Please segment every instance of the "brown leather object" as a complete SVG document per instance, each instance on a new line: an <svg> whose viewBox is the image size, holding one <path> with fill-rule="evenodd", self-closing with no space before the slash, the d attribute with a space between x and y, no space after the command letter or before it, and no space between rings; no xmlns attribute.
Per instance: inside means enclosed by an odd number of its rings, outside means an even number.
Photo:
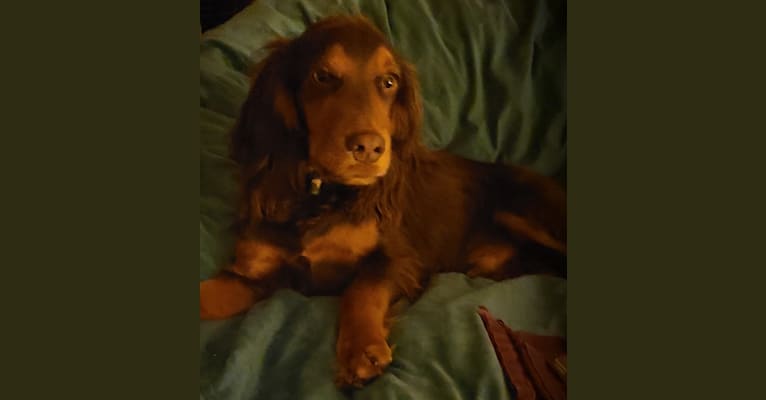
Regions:
<svg viewBox="0 0 766 400"><path fill-rule="evenodd" d="M495 319L486 308L480 307L478 312L481 317L505 375L516 392L516 398L520 400L566 400L566 341L563 337L539 335L526 332L514 331L500 320Z"/></svg>

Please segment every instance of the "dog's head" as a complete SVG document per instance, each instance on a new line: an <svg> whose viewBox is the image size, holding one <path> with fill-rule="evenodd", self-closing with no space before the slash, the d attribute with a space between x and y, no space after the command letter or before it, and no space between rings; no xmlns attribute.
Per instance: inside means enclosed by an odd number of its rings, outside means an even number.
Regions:
<svg viewBox="0 0 766 400"><path fill-rule="evenodd" d="M414 69L397 55L381 32L367 19L357 16L338 16L324 19L312 25L300 36L291 40L279 40L271 45L271 53L260 66L232 138L232 156L243 165L265 165L297 163L296 157L327 180L346 185L370 185L388 173L393 163L407 158L419 141L421 109Z"/></svg>

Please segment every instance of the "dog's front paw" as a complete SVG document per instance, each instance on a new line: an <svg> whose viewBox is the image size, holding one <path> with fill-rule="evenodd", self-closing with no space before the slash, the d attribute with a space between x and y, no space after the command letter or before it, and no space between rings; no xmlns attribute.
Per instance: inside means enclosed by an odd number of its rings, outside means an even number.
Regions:
<svg viewBox="0 0 766 400"><path fill-rule="evenodd" d="M341 388L355 387L360 388L368 381L380 375L383 371L392 361L392 351L382 335L378 337L343 337L348 335L341 334L337 344L337 362L336 385Z"/></svg>
<svg viewBox="0 0 766 400"><path fill-rule="evenodd" d="M210 279L200 282L200 319L207 320L225 319L244 312L248 310L259 298L259 292L237 277L223 275L219 275Z"/></svg>

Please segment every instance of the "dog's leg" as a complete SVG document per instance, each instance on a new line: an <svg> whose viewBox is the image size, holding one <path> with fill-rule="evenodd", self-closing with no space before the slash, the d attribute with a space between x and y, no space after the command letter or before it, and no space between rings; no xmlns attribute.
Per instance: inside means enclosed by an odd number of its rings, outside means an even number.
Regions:
<svg viewBox="0 0 766 400"><path fill-rule="evenodd" d="M469 252L468 257L468 265L470 269L466 272L469 277L483 277L496 280L500 280L512 275L514 271L509 271L509 266L517 251L515 247L510 243L506 242L489 242L474 245Z"/></svg>
<svg viewBox="0 0 766 400"><path fill-rule="evenodd" d="M241 278L228 273L222 273L213 278L200 282L200 318L203 320L211 320L228 318L246 311L256 302L265 296L266 292L248 283Z"/></svg>
<svg viewBox="0 0 766 400"><path fill-rule="evenodd" d="M339 328L337 346L337 384L342 387L349 386L360 386L370 379L381 374L383 370L392 360L391 350L386 341L387 334L384 323L390 302L393 296L393 288L391 282L369 280L365 279L351 284L342 297L339 319Z"/></svg>
<svg viewBox="0 0 766 400"><path fill-rule="evenodd" d="M402 287L403 277L415 269L410 267L411 259L390 260L391 261L376 272L374 267L361 272L346 290L341 299L338 337L336 350L337 364L336 384L341 387L355 386L360 387L369 380L381 374L385 368L392 360L392 352L386 340L388 333L386 320L391 302L405 292Z"/></svg>
<svg viewBox="0 0 766 400"><path fill-rule="evenodd" d="M242 238L237 242L235 262L223 272L213 278L200 282L200 319L224 319L247 311L254 303L268 295L278 285L289 286L284 280L286 275L293 271L288 268L297 262L290 257L288 250L257 238Z"/></svg>
<svg viewBox="0 0 766 400"><path fill-rule="evenodd" d="M566 254L567 232L567 219L566 192L563 187L552 179L524 167L516 166L510 166L501 168L498 180L494 182L492 197L496 200L499 207L491 211L490 217L493 223L503 228L517 238L532 242L562 254Z"/></svg>
<svg viewBox="0 0 766 400"><path fill-rule="evenodd" d="M273 274L283 265L287 262L289 255L287 250L262 240L247 238L238 240L236 247L236 258L233 264L229 269L233 272L239 275L253 280L257 280L265 278Z"/></svg>
<svg viewBox="0 0 766 400"><path fill-rule="evenodd" d="M563 254L566 254L566 245L565 241L555 236L546 228L530 219L508 212L497 212L494 217L495 222L508 229L508 231L514 234L519 235L538 244ZM559 228L558 231L563 232L566 228ZM565 226L565 223L559 223L558 226Z"/></svg>

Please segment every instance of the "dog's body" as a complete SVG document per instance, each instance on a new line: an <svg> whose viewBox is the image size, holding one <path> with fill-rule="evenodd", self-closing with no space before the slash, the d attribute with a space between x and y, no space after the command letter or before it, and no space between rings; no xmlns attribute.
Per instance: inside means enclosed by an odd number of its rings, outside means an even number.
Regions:
<svg viewBox="0 0 766 400"><path fill-rule="evenodd" d="M232 157L242 165L243 196L242 223L234 264L218 277L200 283L202 318L223 318L242 312L276 288L288 286L308 293L342 294L337 347L338 384L358 386L381 373L391 359L385 322L390 302L401 296L416 297L433 272L455 271L498 279L536 272L525 257L534 256L557 257L558 274L564 273L566 242L566 215L565 192L553 181L522 168L469 161L444 152L431 152L419 142L421 113L415 71L395 54L379 31L361 17L333 17L313 25L296 40L278 42L259 71L232 137Z"/></svg>

